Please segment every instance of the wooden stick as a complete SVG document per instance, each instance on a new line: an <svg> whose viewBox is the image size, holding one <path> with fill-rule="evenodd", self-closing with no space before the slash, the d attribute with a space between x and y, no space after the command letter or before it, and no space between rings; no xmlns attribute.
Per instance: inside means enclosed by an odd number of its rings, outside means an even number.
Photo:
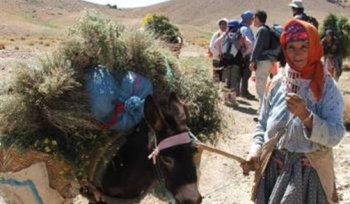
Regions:
<svg viewBox="0 0 350 204"><path fill-rule="evenodd" d="M233 159L241 163L243 163L248 162L245 159L239 156L237 156L219 149L212 147L202 143L196 143L197 148L202 148L200 149L206 150L211 152L216 153L223 156Z"/></svg>

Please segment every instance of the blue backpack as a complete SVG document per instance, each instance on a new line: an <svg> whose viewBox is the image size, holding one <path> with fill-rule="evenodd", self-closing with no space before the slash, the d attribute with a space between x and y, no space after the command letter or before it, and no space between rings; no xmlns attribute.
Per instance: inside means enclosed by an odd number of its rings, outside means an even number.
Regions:
<svg viewBox="0 0 350 204"><path fill-rule="evenodd" d="M238 43L242 35L241 34L238 29L238 31L234 32L230 31L229 32L225 34L222 45L223 59L226 60L231 60L235 58L239 51Z"/></svg>

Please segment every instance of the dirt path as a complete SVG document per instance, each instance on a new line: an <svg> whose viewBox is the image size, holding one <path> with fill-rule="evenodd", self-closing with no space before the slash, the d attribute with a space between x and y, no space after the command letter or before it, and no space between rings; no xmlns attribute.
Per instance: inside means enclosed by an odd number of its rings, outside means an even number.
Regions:
<svg viewBox="0 0 350 204"><path fill-rule="evenodd" d="M180 55L182 57L194 57L203 56L207 56L207 50L206 48L184 43L186 44L182 47Z"/></svg>

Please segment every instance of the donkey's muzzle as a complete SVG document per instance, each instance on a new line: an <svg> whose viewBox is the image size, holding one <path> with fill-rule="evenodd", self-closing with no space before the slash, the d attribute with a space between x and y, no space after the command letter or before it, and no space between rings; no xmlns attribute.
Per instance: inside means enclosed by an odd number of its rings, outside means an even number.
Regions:
<svg viewBox="0 0 350 204"><path fill-rule="evenodd" d="M178 204L200 204L202 201L202 197L199 192L198 189L198 187L196 183L192 183L194 184L187 184L181 187L175 197Z"/></svg>

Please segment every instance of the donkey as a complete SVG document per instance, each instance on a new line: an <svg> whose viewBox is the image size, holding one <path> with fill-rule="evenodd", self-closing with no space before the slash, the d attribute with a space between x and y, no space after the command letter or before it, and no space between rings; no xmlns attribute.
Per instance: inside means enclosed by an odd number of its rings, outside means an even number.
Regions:
<svg viewBox="0 0 350 204"><path fill-rule="evenodd" d="M144 108L145 119L134 132L127 136L125 144L121 148L106 168L106 171L99 185L94 185L101 194L101 201L95 200L96 196L91 196L91 191L82 193L89 198L90 203L129 203L135 202L135 198L141 199L157 181L169 191L175 199L178 204L201 204L202 198L198 190L196 168L194 162L194 157L197 150L188 135L190 130L187 124L187 119L185 107L173 92L169 98L168 105L164 111L161 111L155 102L152 96L148 96L145 101Z"/></svg>

